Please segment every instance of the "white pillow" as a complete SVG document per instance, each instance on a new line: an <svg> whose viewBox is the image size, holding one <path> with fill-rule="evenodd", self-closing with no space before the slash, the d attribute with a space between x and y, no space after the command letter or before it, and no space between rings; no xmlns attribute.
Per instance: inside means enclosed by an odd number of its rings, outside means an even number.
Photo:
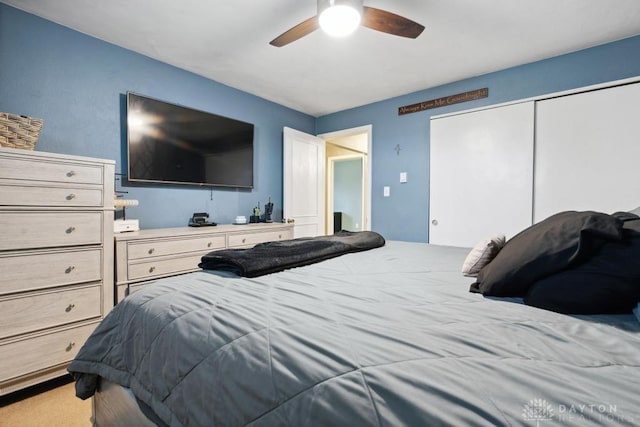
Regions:
<svg viewBox="0 0 640 427"><path fill-rule="evenodd" d="M464 275L473 277L477 276L481 269L494 259L498 253L506 243L506 239L504 235L496 235L479 242L470 252L463 263L462 272Z"/></svg>

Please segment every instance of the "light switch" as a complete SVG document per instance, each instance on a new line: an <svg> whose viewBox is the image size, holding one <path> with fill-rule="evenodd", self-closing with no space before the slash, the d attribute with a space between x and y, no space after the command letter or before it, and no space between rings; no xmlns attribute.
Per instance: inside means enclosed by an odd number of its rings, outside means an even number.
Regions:
<svg viewBox="0 0 640 427"><path fill-rule="evenodd" d="M407 181L407 172L401 172L400 175L400 183L406 183Z"/></svg>
<svg viewBox="0 0 640 427"><path fill-rule="evenodd" d="M390 197L390 187L388 186L384 186L383 189L383 196L386 197Z"/></svg>

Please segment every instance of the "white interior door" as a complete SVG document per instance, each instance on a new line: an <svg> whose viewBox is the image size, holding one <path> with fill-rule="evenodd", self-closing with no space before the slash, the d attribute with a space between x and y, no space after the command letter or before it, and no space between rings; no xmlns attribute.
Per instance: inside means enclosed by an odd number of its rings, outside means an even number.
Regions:
<svg viewBox="0 0 640 427"><path fill-rule="evenodd" d="M633 209L640 206L640 169L637 164L640 157L640 110L637 103L640 98L640 83L637 83L540 101L536 104L536 137L534 203L534 221L538 222L555 213L566 210L591 210L609 213Z"/></svg>
<svg viewBox="0 0 640 427"><path fill-rule="evenodd" d="M294 223L294 238L325 235L325 144L324 139L289 128L285 127L283 131L283 215L286 221Z"/></svg>
<svg viewBox="0 0 640 427"><path fill-rule="evenodd" d="M532 101L432 119L430 123L430 194L429 243L455 246L472 247L480 240L498 233L504 234L509 238L532 224L532 207L534 128L534 105Z"/></svg>

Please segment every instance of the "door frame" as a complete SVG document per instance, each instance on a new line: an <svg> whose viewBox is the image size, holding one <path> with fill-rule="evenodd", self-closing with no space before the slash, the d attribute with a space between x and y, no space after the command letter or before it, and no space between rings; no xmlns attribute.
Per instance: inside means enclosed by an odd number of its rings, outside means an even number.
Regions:
<svg viewBox="0 0 640 427"><path fill-rule="evenodd" d="M357 135L366 134L367 142L367 152L363 162L364 185L363 192L363 213L364 219L361 230L371 230L371 207L372 185L372 158L373 160L372 151L372 130L373 126L371 124L317 135L325 141L333 144L332 140L349 137ZM332 232L333 228L333 214L329 215L329 205L333 210L333 205L325 201L327 213L327 233Z"/></svg>

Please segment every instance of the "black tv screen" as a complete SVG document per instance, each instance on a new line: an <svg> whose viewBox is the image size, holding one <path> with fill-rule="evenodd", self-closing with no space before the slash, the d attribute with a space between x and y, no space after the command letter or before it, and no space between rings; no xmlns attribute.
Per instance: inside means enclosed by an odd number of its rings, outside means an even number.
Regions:
<svg viewBox="0 0 640 427"><path fill-rule="evenodd" d="M165 102L129 92L127 96L128 181L140 182L245 188L253 188L253 151L254 125L249 123Z"/></svg>

